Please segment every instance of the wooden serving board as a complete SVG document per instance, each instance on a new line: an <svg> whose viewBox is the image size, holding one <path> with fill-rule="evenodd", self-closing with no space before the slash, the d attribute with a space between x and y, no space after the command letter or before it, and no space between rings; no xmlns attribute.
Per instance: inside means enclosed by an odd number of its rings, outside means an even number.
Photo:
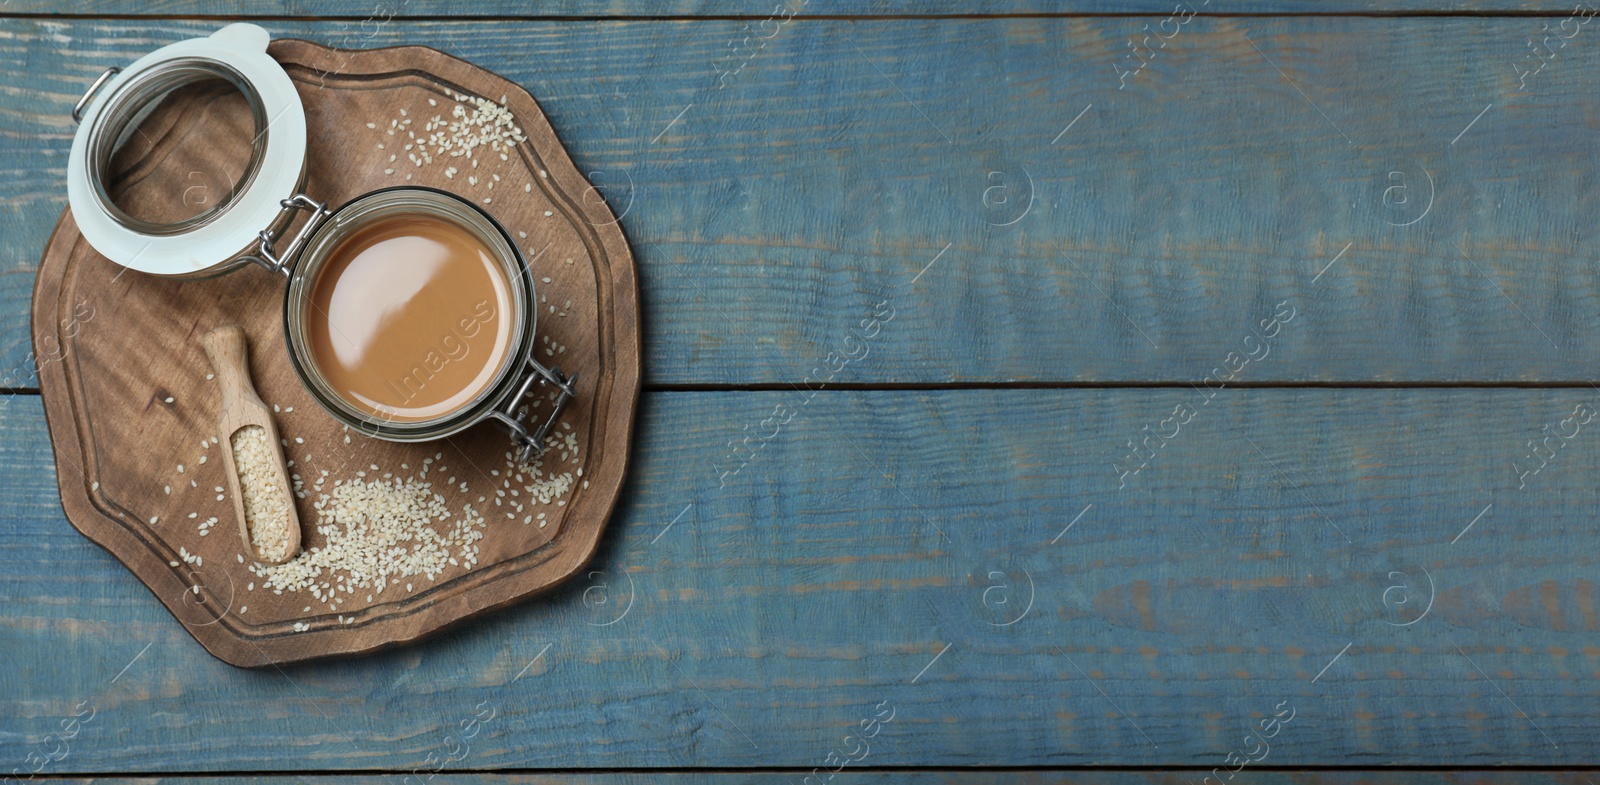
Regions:
<svg viewBox="0 0 1600 785"><path fill-rule="evenodd" d="M268 49L292 77L305 105L309 143L305 192L333 206L386 185L427 185L467 195L497 218L525 249L540 296L538 359L578 375L579 398L568 406L556 433L564 443L546 453L541 470L549 477L573 473L571 488L539 505L511 474L508 434L488 422L444 440L410 445L378 441L347 430L316 405L290 366L282 323L284 280L255 267L203 281L173 281L124 270L93 251L65 211L44 252L34 293L32 331L64 510L74 526L125 564L213 656L246 668L373 651L413 641L542 592L578 572L594 552L623 483L640 380L639 300L633 259L615 216L570 160L532 96L512 82L435 50L413 46L351 53L297 40L278 40ZM230 500L213 489L228 486L215 428L220 397L199 339L213 327L238 321L248 334L251 374L264 401L283 410L275 417L306 495L297 501L306 550L324 545L316 502L344 483L411 478L442 498L452 519L432 523L441 533L474 510L483 520L475 565L464 559L432 576L393 577L382 591L361 589L330 604L304 591L272 592L243 555ZM140 164L185 150L237 119L237 105L196 99L165 104L114 195L128 205L192 188L207 175ZM463 158L439 158L419 168L404 153L408 117L417 136L429 118L450 116L459 95L484 98L509 108L526 138L506 156L480 149L476 170ZM333 585L340 573L330 569L321 579Z"/></svg>

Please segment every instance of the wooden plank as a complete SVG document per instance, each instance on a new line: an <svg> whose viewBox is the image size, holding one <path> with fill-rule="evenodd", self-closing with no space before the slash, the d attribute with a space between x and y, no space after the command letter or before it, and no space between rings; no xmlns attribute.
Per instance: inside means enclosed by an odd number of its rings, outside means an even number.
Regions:
<svg viewBox="0 0 1600 785"><path fill-rule="evenodd" d="M871 771L872 782L893 785L1146 785L1161 783L1179 785L1210 774L1203 770L1104 771L1080 770L1071 772L938 770L934 771ZM806 773L790 771L714 772L650 772L595 774L440 774L427 781L439 785L650 785L657 782L672 785L741 785L774 782L793 783L802 779ZM1268 785L1449 785L1459 781L1445 772L1369 770L1327 772L1251 771L1250 781ZM271 784L318 782L336 776L338 781L362 785L393 782L394 776L311 775L291 777L235 777L129 778L88 778L75 781L100 785L153 785L168 781L206 785L227 785L243 782ZM1569 785L1591 775L1583 771L1511 771L1481 770L1472 772L1472 782L1484 785ZM859 773L847 770L842 776Z"/></svg>
<svg viewBox="0 0 1600 785"><path fill-rule="evenodd" d="M1121 91L1113 65L1142 22L1134 19L793 21L721 88L714 67L738 22L393 22L363 44L426 43L503 73L537 95L582 171L609 186L642 268L648 382L656 384L797 384L840 345L871 304L889 298L899 314L865 359L833 379L863 383L1195 381L1220 366L1279 301L1303 313L1267 361L1253 364L1237 381L1578 382L1591 378L1600 349L1600 234L1587 230L1600 193L1590 180L1600 27L1585 30L1522 92L1511 66L1544 21L1522 18L1196 18ZM65 112L93 77L160 44L209 31L216 22L9 20L0 29L0 264L0 348L20 387L29 387L24 302L30 271L64 203L64 161L72 128ZM273 33L337 42L337 23L272 23Z"/></svg>
<svg viewBox="0 0 1600 785"><path fill-rule="evenodd" d="M727 17L764 18L782 4L788 15L872 17L882 16L1067 15L1081 14L1162 15L1174 12L1175 0L989 0L979 5L943 0L872 0L853 2L842 0L778 0L766 5L715 0L671 0L667 2L600 0L561 0L530 5L507 0L486 0L468 8L443 0L331 0L310 6L296 0L164 0L133 6L111 0L74 0L52 3L45 0L14 0L0 9L5 14L140 16L202 16L260 18L309 17L361 20L370 28L395 19L448 16L527 18ZM1434 0L1425 4L1395 0L1269 0L1247 3L1218 3L1215 7L1207 0L1195 0L1193 8L1231 14L1299 14L1310 15L1368 13L1413 14L1518 12L1551 16L1571 9L1533 0Z"/></svg>
<svg viewBox="0 0 1600 785"><path fill-rule="evenodd" d="M55 772L409 769L449 750L451 729L493 710L456 768L816 766L874 711L895 712L871 742L866 766L1221 765L1229 752L1248 753L1245 731L1288 712L1262 765L1581 765L1600 757L1593 710L1600 667L1592 545L1600 453L1594 442L1600 393L1569 390L1228 390L1206 404L1194 390L820 392L806 404L779 393L653 393L644 398L632 481L588 577L555 593L416 646L357 660L245 673L210 658L143 587L61 520L37 398L10 397L0 419L0 650L0 737L15 760L84 704L98 712ZM1140 472L1123 478L1129 440L1148 428L1172 436ZM749 461L727 477L729 441L775 428ZM1529 460L1527 441L1555 432L1548 458ZM760 424L783 401L798 411L787 424Z"/></svg>

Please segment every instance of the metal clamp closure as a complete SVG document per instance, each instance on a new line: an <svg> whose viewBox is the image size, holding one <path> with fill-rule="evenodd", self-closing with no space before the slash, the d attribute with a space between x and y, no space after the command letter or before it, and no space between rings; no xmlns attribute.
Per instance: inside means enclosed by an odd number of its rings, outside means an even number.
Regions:
<svg viewBox="0 0 1600 785"><path fill-rule="evenodd" d="M282 211L272 226L261 231L258 254L249 258L271 271L290 277L292 268L292 260L303 244L331 213L322 202L317 201L304 194L299 194L281 201ZM285 248L280 252L274 247L278 231L286 231L293 218L294 213L301 209L308 209L313 212Z"/></svg>
<svg viewBox="0 0 1600 785"><path fill-rule="evenodd" d="M110 67L103 72L101 76L94 81L75 105L70 115L75 123L82 123L82 113L92 99L93 95L112 77L118 74L123 70L119 67Z"/></svg>
<svg viewBox="0 0 1600 785"><path fill-rule="evenodd" d="M556 367L546 368L530 355L527 360L530 372L522 379L516 393L501 407L492 411L491 415L507 426L518 449L516 458L519 463L525 463L546 451L545 440L569 401L576 397L577 374L569 378ZM518 409L533 392L536 384L540 387L547 385L556 387L558 392L549 415L531 434L516 414Z"/></svg>

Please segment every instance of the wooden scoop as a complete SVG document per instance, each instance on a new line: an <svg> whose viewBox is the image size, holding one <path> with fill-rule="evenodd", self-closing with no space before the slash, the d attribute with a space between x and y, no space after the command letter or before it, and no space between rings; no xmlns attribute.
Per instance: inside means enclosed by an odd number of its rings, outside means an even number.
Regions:
<svg viewBox="0 0 1600 785"><path fill-rule="evenodd" d="M218 416L219 436L228 477L228 485L246 554L260 562L270 564L283 564L299 552L301 539L300 528L279 435L269 411L254 389L248 370L246 342L243 330L237 325L225 325L208 332L203 339L203 346L215 370L222 397ZM274 484L287 512L287 546L281 554L267 555L257 553L246 516L239 469L234 455L233 438L240 429L252 425L259 426L265 431L267 447L272 459L271 471L275 479Z"/></svg>

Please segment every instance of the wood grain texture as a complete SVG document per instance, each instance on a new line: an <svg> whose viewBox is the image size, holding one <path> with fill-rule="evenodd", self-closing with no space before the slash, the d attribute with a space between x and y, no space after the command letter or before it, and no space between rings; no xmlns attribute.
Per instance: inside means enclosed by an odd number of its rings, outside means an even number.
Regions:
<svg viewBox="0 0 1600 785"><path fill-rule="evenodd" d="M501 78L430 49L407 47L348 55L301 41L279 40L269 50L291 74L306 110L308 175L304 190L336 206L383 186L450 186L443 160L428 168L394 163L414 119L418 139L430 117L451 116L457 94L484 96L511 111L527 142L447 160L463 169L454 189L496 217L525 254L530 302L509 319L524 337L504 387L515 391L527 353L574 376L577 390L532 468L519 466L505 431L487 423L438 441L404 444L368 438L319 409L291 362L285 336L284 280L254 268L195 282L128 273L94 251L66 212L45 254L34 302L35 344L60 346L62 361L44 366L41 381L61 478L62 502L74 526L118 557L210 651L231 664L252 667L370 651L425 637L461 620L502 608L576 575L594 552L622 485L639 382L638 300L631 255L603 202L581 202L586 186L531 98ZM218 431L221 386L241 383L219 366L213 375L208 333L222 324L251 336L249 374L272 410L250 395L279 450L279 432L296 481L308 563L346 527L362 525L360 509L339 513L337 485L409 482L423 500L443 505L435 529L450 541L388 543L385 551L445 550L439 565L420 574L373 576L357 557L314 572L323 591L267 591L236 537L206 537L208 524L243 519L237 494L224 494L233 457L203 465L228 449L228 435L244 421L225 416ZM144 124L159 142L130 168L129 204L171 205L208 166L176 154L229 116L208 100L167 101ZM550 414L544 386L531 393L526 421L537 422ZM473 521L516 524L499 536L476 539ZM416 347L415 369L450 353L432 344ZM327 588L364 577L377 583L330 593ZM214 612L235 602L254 608L248 615ZM419 389L433 377L412 370Z"/></svg>
<svg viewBox="0 0 1600 785"><path fill-rule="evenodd" d="M320 0L312 4L303 0L160 0L133 6L111 0L75 0L53 3L43 0L15 0L0 9L6 14L153 16L298 17L341 17L364 22L369 28L394 19L422 16L508 17L521 19L574 17L603 18L694 16L765 18L779 3L736 2L729 0L674 0L659 2L604 0L561 0L528 5L510 0L490 0L467 7L443 0ZM833 15L855 17L939 15L962 16L1020 14L1068 15L1075 14L1169 14L1176 0L992 0L976 3L951 0L783 0L782 5L801 16ZM1294 14L1512 12L1552 15L1570 9L1534 0L1261 0L1216 4L1217 13L1246 14ZM1196 9L1212 5L1195 0Z"/></svg>
<svg viewBox="0 0 1600 785"><path fill-rule="evenodd" d="M996 772L943 770L906 772L873 770L869 772L847 769L840 776L893 785L1185 785L1210 773L1204 770L1154 770L1142 772L1071 771L1067 772ZM1458 773L1370 770L1314 772L1249 771L1249 781L1270 785L1459 785L1464 779L1474 785L1584 785L1584 779L1592 779L1592 771L1506 771L1480 770ZM754 771L735 773L710 772L696 773L661 772L594 774L440 774L427 781L439 785L648 785L739 785L800 782L807 772ZM196 785L231 785L245 782L273 784L317 782L330 779L362 785L394 782L394 776L302 775L294 777L200 777L90 778L63 781L100 785L158 785L162 783L192 783Z"/></svg>
<svg viewBox="0 0 1600 785"><path fill-rule="evenodd" d="M1241 381L1576 382L1592 378L1600 349L1600 238L1589 228L1596 209L1594 74L1600 73L1600 27L1588 26L1522 91L1512 67L1547 20L1520 18L1195 18L1121 91L1113 65L1146 20L1104 18L979 20L792 20L748 59L728 51L741 22L400 22L354 38L335 23L268 23L274 33L363 47L423 42L502 73L535 93L582 171L607 188L641 264L647 382L659 384L798 384L843 338L857 311L892 296L902 314L871 357L838 380L862 383L1196 381L1215 368L1274 304L1289 299L1307 314L1269 361L1253 365ZM216 22L6 19L0 22L0 287L0 354L14 390L33 386L24 313L31 271L63 203L70 105L98 73L165 43L214 30ZM1021 190L1023 169L1033 181L1033 208L1007 227L1024 194L986 190L1002 182Z"/></svg>
<svg viewBox="0 0 1600 785"><path fill-rule="evenodd" d="M1227 390L1203 405L1193 390L1056 391L819 392L733 476L719 476L730 449L786 398L782 393L652 393L642 400L636 472L589 575L546 596L417 645L358 660L242 673L210 658L145 590L61 520L37 398L9 396L1 413L0 644L10 667L0 670L0 737L16 759L86 700L99 711L56 772L408 769L448 756L452 728L494 710L455 768L817 766L881 704L890 709L865 766L1221 765L1229 752L1247 753L1245 730L1291 710L1263 765L1581 765L1600 756L1593 709L1600 672L1592 546L1600 422L1579 425L1570 412L1600 400L1595 390ZM1126 464L1127 446L1185 402L1197 410L1126 488L1113 464ZM1571 435L1532 475L1528 444L1548 427Z"/></svg>

